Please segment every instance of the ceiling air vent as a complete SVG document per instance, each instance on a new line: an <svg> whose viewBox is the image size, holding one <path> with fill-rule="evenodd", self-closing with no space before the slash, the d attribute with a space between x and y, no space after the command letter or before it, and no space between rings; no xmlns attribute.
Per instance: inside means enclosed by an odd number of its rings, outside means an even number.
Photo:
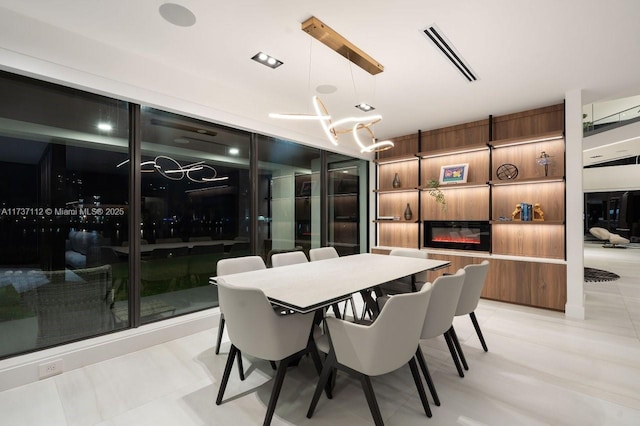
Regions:
<svg viewBox="0 0 640 426"><path fill-rule="evenodd" d="M423 30L423 32L427 38L433 42L434 44L445 56L460 72L470 83L478 79L469 66L464 61L459 53L436 26L432 25Z"/></svg>

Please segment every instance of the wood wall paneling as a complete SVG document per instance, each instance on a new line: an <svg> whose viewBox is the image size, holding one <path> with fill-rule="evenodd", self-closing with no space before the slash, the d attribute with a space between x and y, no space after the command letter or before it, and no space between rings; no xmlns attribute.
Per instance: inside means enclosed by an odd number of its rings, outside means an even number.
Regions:
<svg viewBox="0 0 640 426"><path fill-rule="evenodd" d="M420 151L419 144L418 132L413 134L391 138L394 143L394 147L390 149L377 153L377 159L382 160L389 158L398 157L415 154Z"/></svg>
<svg viewBox="0 0 640 426"><path fill-rule="evenodd" d="M566 302L566 265L496 259L488 259L490 264L482 295L483 298L562 311ZM455 273L458 269L470 264L479 264L486 258L433 254L429 258L440 260L447 260L451 262L450 268L428 272L428 280L431 282L444 273Z"/></svg>
<svg viewBox="0 0 640 426"><path fill-rule="evenodd" d="M534 264L532 268L530 279L531 283L531 306L543 307L561 311L564 311L567 297L566 292L566 284L567 278L566 265L548 264Z"/></svg>
<svg viewBox="0 0 640 426"><path fill-rule="evenodd" d="M425 151L445 149L454 149L489 141L489 119L484 119L478 121L427 131L423 131L421 135L422 139L422 144L421 151Z"/></svg>
<svg viewBox="0 0 640 426"><path fill-rule="evenodd" d="M474 264L481 263L484 259L472 257L460 256L454 256L438 254L430 254L429 257L430 259L450 261L451 265L447 268L445 268L435 271L429 271L427 274L427 278L429 282L433 282L436 278L446 273L454 273L465 266L469 264Z"/></svg>
<svg viewBox="0 0 640 426"><path fill-rule="evenodd" d="M415 188L419 185L418 172L418 159L410 160L385 164L380 164L378 170L378 190L386 190L393 189L393 182L396 172L398 175L400 180L401 188Z"/></svg>
<svg viewBox="0 0 640 426"><path fill-rule="evenodd" d="M381 254L386 255L390 254L391 250L392 249L385 249L377 247L373 247L371 250L371 253L374 254Z"/></svg>
<svg viewBox="0 0 640 426"><path fill-rule="evenodd" d="M396 221L388 223L378 223L378 245L383 246L393 247L418 248L418 231L419 227L417 223L399 222L401 221L395 222Z"/></svg>
<svg viewBox="0 0 640 426"><path fill-rule="evenodd" d="M489 186L483 187L466 187L446 189L443 190L446 202L446 210L443 211L440 204L436 203L433 197L429 195L427 191L421 191L422 220L472 220L489 221Z"/></svg>
<svg viewBox="0 0 640 426"><path fill-rule="evenodd" d="M494 223L492 226L492 253L496 254L557 259L565 259L565 244L564 225L560 224L556 225L552 225L536 224L535 222L530 224L504 224Z"/></svg>
<svg viewBox="0 0 640 426"><path fill-rule="evenodd" d="M493 117L493 140L507 139L512 138L523 137L555 131L564 131L564 104L550 106L511 114Z"/></svg>

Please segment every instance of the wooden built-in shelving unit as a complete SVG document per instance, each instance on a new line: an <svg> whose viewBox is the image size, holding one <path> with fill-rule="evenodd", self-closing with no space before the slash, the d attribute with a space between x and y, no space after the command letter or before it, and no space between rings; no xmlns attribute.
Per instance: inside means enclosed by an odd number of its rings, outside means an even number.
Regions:
<svg viewBox="0 0 640 426"><path fill-rule="evenodd" d="M491 267L482 297L563 311L566 300L566 279L564 135L564 108L562 104L537 109L395 138L396 148L380 153L375 162L378 166L377 209L379 216L399 216L399 221L377 221L377 252L386 252L393 247L417 248L434 252L430 257L451 261L450 273L465 265L489 259ZM485 221L491 225L491 248L489 252L468 252L437 250L424 247L422 221ZM469 163L467 182L439 186L445 195L447 207L444 212L429 194L429 180L438 180L441 166ZM539 203L544 213L544 221L511 220L516 205L524 202L531 204ZM496 174L496 168L505 163L516 165L519 174L513 179L500 180ZM543 151L549 156L550 162L546 170L537 160ZM404 220L403 213L409 202L414 216L410 221ZM394 189L392 183L397 172L403 187ZM429 273L431 281L442 272Z"/></svg>

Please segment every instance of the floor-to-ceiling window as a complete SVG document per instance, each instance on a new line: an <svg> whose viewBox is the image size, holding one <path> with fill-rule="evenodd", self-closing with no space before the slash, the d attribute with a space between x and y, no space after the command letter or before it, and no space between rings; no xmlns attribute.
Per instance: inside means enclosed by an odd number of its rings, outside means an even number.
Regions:
<svg viewBox="0 0 640 426"><path fill-rule="evenodd" d="M209 277L216 275L216 263L223 257L249 255L249 217L250 201L248 195L250 189L249 160L250 134L198 120L149 108L143 107L141 113L141 201L139 207L141 212L140 281L140 315L143 323L174 315L217 306L217 291L209 283Z"/></svg>
<svg viewBox="0 0 640 426"><path fill-rule="evenodd" d="M126 102L0 73L0 230L0 357L33 350L109 332L127 326L126 322L118 322L111 313L115 297L127 284L127 256L114 253L111 248L120 240L127 238L128 211L128 168L119 169L114 166L127 159L128 143L128 118Z"/></svg>
<svg viewBox="0 0 640 426"><path fill-rule="evenodd" d="M260 136L257 140L258 159L259 163L258 182L258 231L257 252L269 263L270 254L281 251L297 249L307 252L311 248L320 247L320 183L321 153L319 149L304 146L287 141Z"/></svg>
<svg viewBox="0 0 640 426"><path fill-rule="evenodd" d="M296 249L305 251L323 244L335 245L343 255L367 250L366 233L367 162L287 141L255 134L164 111L6 73L0 72L0 293L0 359L217 306L216 288L208 284L219 259L254 254L262 255L268 264L270 253Z"/></svg>
<svg viewBox="0 0 640 426"><path fill-rule="evenodd" d="M368 165L366 161L338 154L329 154L327 162L328 186L328 229L327 244L333 246L342 255L366 252L367 248L367 213L368 209L367 198Z"/></svg>

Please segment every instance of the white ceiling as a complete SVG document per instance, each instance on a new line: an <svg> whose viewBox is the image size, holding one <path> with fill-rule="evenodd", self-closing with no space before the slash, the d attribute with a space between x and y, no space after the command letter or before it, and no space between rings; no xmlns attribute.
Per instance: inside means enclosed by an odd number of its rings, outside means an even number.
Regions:
<svg viewBox="0 0 640 426"><path fill-rule="evenodd" d="M320 95L333 118L362 114L353 106L363 100L375 106L384 119L374 127L378 139L446 126L563 102L565 92L582 88L584 104L640 94L640 4L639 0L542 0L525 2L509 0L400 0L250 1L170 0L189 8L196 15L196 25L184 28L167 23L157 11L163 0L109 1L85 0L0 0L0 49L34 57L136 87L154 91L218 111L217 119L266 133L317 142L323 138L319 124L269 119L268 112L312 113L311 97L319 85L337 86L336 93ZM300 23L314 15L381 63L386 71L373 77L300 30ZM425 27L435 24L451 41L480 79L469 84L421 32ZM261 50L285 62L275 71L249 59Z"/></svg>

